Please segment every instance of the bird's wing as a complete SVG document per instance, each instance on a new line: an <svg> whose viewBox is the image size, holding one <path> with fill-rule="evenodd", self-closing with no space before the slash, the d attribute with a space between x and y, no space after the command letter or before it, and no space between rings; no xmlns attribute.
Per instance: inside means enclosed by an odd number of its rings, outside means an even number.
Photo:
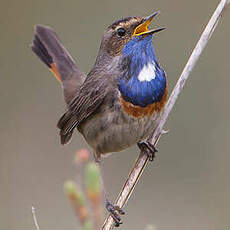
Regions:
<svg viewBox="0 0 230 230"><path fill-rule="evenodd" d="M46 64L53 73L58 80L63 86L64 95L67 105L73 98L85 79L85 74L80 71L75 62L63 45L55 32L52 28L46 26L38 25L35 28L35 32L33 41L32 45L32 49L37 56Z"/></svg>
<svg viewBox="0 0 230 230"><path fill-rule="evenodd" d="M104 76L106 75L98 77L96 76L88 76L83 84L81 88L75 97L69 105L68 110L60 119L57 126L60 130L60 136L62 144L66 144L70 139L72 135L74 128L76 127L83 121L90 116L98 112L100 107L105 100L106 96L111 90L108 79L112 76Z"/></svg>

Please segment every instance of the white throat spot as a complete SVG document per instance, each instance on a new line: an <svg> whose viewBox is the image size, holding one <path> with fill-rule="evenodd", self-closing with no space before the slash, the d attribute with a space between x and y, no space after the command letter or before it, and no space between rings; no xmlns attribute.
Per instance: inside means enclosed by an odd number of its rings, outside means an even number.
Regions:
<svg viewBox="0 0 230 230"><path fill-rule="evenodd" d="M155 74L156 68L154 63L147 63L149 64L145 65L144 66L140 72L138 76L138 80L142 82L143 81L149 81L153 80L156 76L156 72Z"/></svg>

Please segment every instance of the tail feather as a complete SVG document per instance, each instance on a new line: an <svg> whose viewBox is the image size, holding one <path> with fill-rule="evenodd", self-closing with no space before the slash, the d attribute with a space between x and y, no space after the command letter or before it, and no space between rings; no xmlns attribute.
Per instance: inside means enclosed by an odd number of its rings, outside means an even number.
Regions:
<svg viewBox="0 0 230 230"><path fill-rule="evenodd" d="M32 47L31 45L32 50L40 59L40 60L46 64L52 73L53 73L57 80L61 83L61 77L57 67L52 57L48 52L48 51L41 41L37 35L35 35L33 40Z"/></svg>
<svg viewBox="0 0 230 230"><path fill-rule="evenodd" d="M67 105L72 101L76 94L86 77L84 73L79 70L75 62L72 58L68 52L61 43L56 33L49 27L39 25L35 27L35 33L33 41L31 46L32 50L40 59L43 62L47 65L50 70L55 76L60 83L62 83L65 100ZM58 124L58 128L60 129L60 138L62 144L66 144L70 139L74 130L68 132L64 132L66 122L68 122L71 117L68 111L62 116Z"/></svg>
<svg viewBox="0 0 230 230"><path fill-rule="evenodd" d="M35 35L33 41L32 47L31 47L33 51L41 60L42 61L49 67L47 68L51 68L51 64L54 62L52 57L49 54L47 50L37 35Z"/></svg>
<svg viewBox="0 0 230 230"><path fill-rule="evenodd" d="M64 95L67 105L73 99L76 93L79 89L85 79L85 74L80 71L75 62L68 52L61 43L56 33L50 27L38 25L35 28L35 33L31 48L34 53L39 57L41 61L45 63L53 74L54 74L57 79L63 86Z"/></svg>
<svg viewBox="0 0 230 230"><path fill-rule="evenodd" d="M53 58L53 60L58 66L62 79L63 81L65 77L73 72L77 72L78 70L76 64L73 59L65 48L61 43L57 35L52 28L45 26L37 25L35 28L35 33L40 39L50 54Z"/></svg>

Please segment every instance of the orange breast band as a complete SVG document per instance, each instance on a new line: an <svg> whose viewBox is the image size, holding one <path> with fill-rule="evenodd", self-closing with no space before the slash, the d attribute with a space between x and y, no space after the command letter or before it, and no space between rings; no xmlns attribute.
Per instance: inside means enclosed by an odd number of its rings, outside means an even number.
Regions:
<svg viewBox="0 0 230 230"><path fill-rule="evenodd" d="M140 117L147 116L151 116L156 112L160 112L164 106L166 102L167 96L167 85L165 91L165 92L161 100L161 101L151 104L150 104L145 107L141 107L133 104L124 100L121 95L119 96L120 102L124 111L128 114L132 116L137 118Z"/></svg>

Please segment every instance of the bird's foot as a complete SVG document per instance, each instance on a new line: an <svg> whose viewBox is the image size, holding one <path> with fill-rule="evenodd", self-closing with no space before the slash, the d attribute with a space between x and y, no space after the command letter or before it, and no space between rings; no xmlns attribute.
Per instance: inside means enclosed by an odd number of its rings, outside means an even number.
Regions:
<svg viewBox="0 0 230 230"><path fill-rule="evenodd" d="M111 215L115 223L115 227L119 227L120 225L121 224L122 224L121 220L120 215L124 215L125 213L119 206L115 205L113 205L110 201L106 200L106 208L107 210Z"/></svg>
<svg viewBox="0 0 230 230"><path fill-rule="evenodd" d="M147 155L149 159L149 161L153 161L155 157L155 153L158 152L158 151L154 145L147 141L143 141L145 142L140 142L137 144L140 150L147 154Z"/></svg>

